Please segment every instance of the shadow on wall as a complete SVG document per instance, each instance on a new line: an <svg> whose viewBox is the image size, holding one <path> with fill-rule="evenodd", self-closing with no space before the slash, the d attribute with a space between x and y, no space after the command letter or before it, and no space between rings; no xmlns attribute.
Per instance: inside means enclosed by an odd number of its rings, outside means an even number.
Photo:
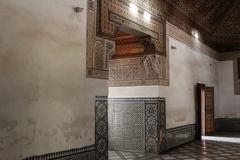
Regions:
<svg viewBox="0 0 240 160"><path fill-rule="evenodd" d="M218 118L216 119L215 120L215 129L216 131L231 132L240 132L240 118Z"/></svg>

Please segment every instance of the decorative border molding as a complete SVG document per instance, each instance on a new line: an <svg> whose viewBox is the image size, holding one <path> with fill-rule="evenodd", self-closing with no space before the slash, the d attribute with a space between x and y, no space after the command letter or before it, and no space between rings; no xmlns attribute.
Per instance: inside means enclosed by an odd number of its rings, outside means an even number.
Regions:
<svg viewBox="0 0 240 160"><path fill-rule="evenodd" d="M235 58L240 57L240 51L237 51L233 52L226 52L220 53L220 61L233 61Z"/></svg>
<svg viewBox="0 0 240 160"><path fill-rule="evenodd" d="M159 129L159 152L161 153L165 151L166 149L166 141L167 137L165 136L167 136L166 129L167 131L166 126L166 118L167 120L166 113L166 101L165 99L161 101L159 101L158 106L159 104L158 110L159 108L159 112L157 113L161 114L159 116L160 120L159 118L159 127L158 125Z"/></svg>
<svg viewBox="0 0 240 160"><path fill-rule="evenodd" d="M149 153L159 153L164 151L166 143L166 104L165 99L161 99L163 100L157 100L157 104L156 102L146 101L145 104L145 111L146 119L145 123L146 129L146 152ZM153 133L156 129L158 134Z"/></svg>
<svg viewBox="0 0 240 160"><path fill-rule="evenodd" d="M158 138L159 128L159 111L157 103L145 102L145 151L148 153L158 153L158 144L159 142Z"/></svg>
<svg viewBox="0 0 240 160"><path fill-rule="evenodd" d="M168 150L183 144L193 141L196 137L196 124L189 124L191 125L187 125L174 128L168 129L167 128L166 145L166 149Z"/></svg>
<svg viewBox="0 0 240 160"><path fill-rule="evenodd" d="M142 98L108 98L108 102L126 102L127 100L132 101L159 101L157 100L165 101L165 98L155 97L144 97Z"/></svg>
<svg viewBox="0 0 240 160"><path fill-rule="evenodd" d="M172 24L169 22L167 22L166 25L166 32L167 36L173 37L175 39L189 46L194 50L199 53L207 56L212 58L216 60L218 60L220 59L219 54L218 52L206 45L200 41L196 39L192 36L188 34L176 26Z"/></svg>
<svg viewBox="0 0 240 160"><path fill-rule="evenodd" d="M54 160L52 159L61 160L68 160L83 159L84 157L84 160L94 160L95 158L95 145L90 145L85 147L72 149L58 152L48 153L48 154L32 156L24 159L22 160Z"/></svg>
<svg viewBox="0 0 240 160"><path fill-rule="evenodd" d="M97 96L95 102L95 137L96 155L96 160L108 160L108 101L107 97L103 96Z"/></svg>
<svg viewBox="0 0 240 160"><path fill-rule="evenodd" d="M108 79L108 60L111 55L113 55L115 48L115 42L110 40L111 39L108 40L103 37L101 37L97 36L97 30L98 6L98 2L95 0L88 0L87 21L87 45L86 66L86 76L90 78L107 79Z"/></svg>
<svg viewBox="0 0 240 160"><path fill-rule="evenodd" d="M109 80L108 84L110 87L123 86L132 86L153 85L169 85L169 76L168 59L169 58L158 55L147 55L143 57L138 57L126 58L110 60L109 65Z"/></svg>
<svg viewBox="0 0 240 160"><path fill-rule="evenodd" d="M138 7L143 9L141 4L144 2L138 1L132 2L132 0L98 0L98 25L97 23L98 34L105 37L110 39L114 37L116 32L119 28L120 25L126 26L128 27L147 34L151 36L151 40L154 45L156 50L158 53L157 54L165 55L165 21L160 17L157 19L152 18L151 20L147 22L144 20L143 13L138 12L136 15L132 15L129 11L129 4L131 3L135 3ZM155 4L149 1L150 2L145 2L149 5L155 5ZM160 8L159 6L156 7Z"/></svg>

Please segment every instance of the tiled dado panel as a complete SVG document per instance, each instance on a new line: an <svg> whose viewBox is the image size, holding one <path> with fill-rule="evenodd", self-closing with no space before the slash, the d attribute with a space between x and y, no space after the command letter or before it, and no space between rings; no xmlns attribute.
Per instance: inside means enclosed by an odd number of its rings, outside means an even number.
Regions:
<svg viewBox="0 0 240 160"><path fill-rule="evenodd" d="M170 149L186 143L190 142L194 140L196 136L196 125L194 124L190 125L188 125L175 128L169 129L167 130L166 143L166 149Z"/></svg>
<svg viewBox="0 0 240 160"><path fill-rule="evenodd" d="M148 63L145 67L147 74L147 79L153 79L153 81L146 82L150 84L166 85L165 81L169 79L168 74L167 76L168 70L169 60L168 53L166 53L166 22L161 17L161 16L151 12L153 18L148 22L145 21L141 12L145 9L153 9L154 6L156 11L158 10L161 11L158 5L151 1L134 1L139 7L139 13L134 16L129 13L129 4L133 0L88 0L87 23L87 77L97 78L108 79L109 60L115 52L115 45L114 38L117 31L119 31L120 25L146 34L151 36L151 42L157 52L153 53L160 56L162 61L158 61L152 57L147 57L145 62ZM157 62L161 62L161 69L159 70L155 67ZM160 82L157 83L156 82L156 75ZM154 67L152 71L157 73L152 74L151 67ZM120 74L128 74L128 72L124 72ZM139 66L144 69L143 65ZM163 81L165 83L160 83ZM154 61L154 64L151 62Z"/></svg>
<svg viewBox="0 0 240 160"><path fill-rule="evenodd" d="M145 55L147 56L138 57L126 58L110 60L109 65L109 86L132 86L151 85L168 85L169 83L168 62L167 58L157 55Z"/></svg>
<svg viewBox="0 0 240 160"><path fill-rule="evenodd" d="M161 98L127 98L125 99L109 99L109 108L108 112L109 122L109 149L118 150L124 150L147 153L158 153L164 149L165 145L165 132L166 128L165 105L165 100Z"/></svg>
<svg viewBox="0 0 240 160"><path fill-rule="evenodd" d="M126 102L128 103L122 102L109 102L108 119L109 117L109 149L118 150L123 150L135 152L145 152L145 119L144 108L145 106L144 102L137 102L131 101L133 102Z"/></svg>
<svg viewBox="0 0 240 160"><path fill-rule="evenodd" d="M57 160L80 160L78 159L87 160L95 160L95 147L96 146L92 145L90 146L89 146L81 148L72 149L58 152L50 153L42 155L34 156L23 159L24 160Z"/></svg>
<svg viewBox="0 0 240 160"><path fill-rule="evenodd" d="M95 102L95 137L96 155L96 160L108 160L108 102L107 97L103 97L97 96Z"/></svg>

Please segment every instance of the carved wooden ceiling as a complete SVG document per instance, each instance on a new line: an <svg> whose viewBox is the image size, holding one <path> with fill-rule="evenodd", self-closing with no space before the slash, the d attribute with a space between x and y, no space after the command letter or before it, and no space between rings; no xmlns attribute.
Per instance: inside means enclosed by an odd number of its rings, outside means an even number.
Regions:
<svg viewBox="0 0 240 160"><path fill-rule="evenodd" d="M200 32L200 40L201 40L215 49L221 52L223 51L227 51L240 50L240 0L164 0L164 2L168 4L167 15L167 19L185 31L190 33L189 26L190 26L196 29ZM176 19L181 19L181 23ZM183 22L185 23L183 26Z"/></svg>
<svg viewBox="0 0 240 160"><path fill-rule="evenodd" d="M213 34L213 39L216 44L217 42L217 45L223 45L227 48L234 50L240 50L240 1L238 0L236 0L235 4L233 6L223 19L220 25L216 29Z"/></svg>

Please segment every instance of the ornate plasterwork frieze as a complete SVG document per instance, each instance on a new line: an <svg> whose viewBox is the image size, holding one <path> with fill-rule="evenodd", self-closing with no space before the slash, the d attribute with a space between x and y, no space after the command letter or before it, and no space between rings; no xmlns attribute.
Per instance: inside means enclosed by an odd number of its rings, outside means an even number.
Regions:
<svg viewBox="0 0 240 160"><path fill-rule="evenodd" d="M185 32L176 26L168 22L166 24L166 32L167 36L173 37L175 39L187 45L197 52L201 54L206 55L209 57L214 58L212 59L219 60L220 58L219 53L213 49L197 40L193 37L189 35Z"/></svg>
<svg viewBox="0 0 240 160"><path fill-rule="evenodd" d="M135 15L131 14L129 10L129 5L131 2L135 4L141 9L140 5L144 2L142 1L120 0L98 0L98 12L98 27L97 25L99 35L103 35L107 38L114 38L115 35L119 28L119 26L124 26L150 35L153 43L154 43L156 49L161 55L165 55L165 22L159 18L158 20L152 19L150 21L146 21L143 16L143 13L138 13ZM144 5L155 5L149 1Z"/></svg>
<svg viewBox="0 0 240 160"><path fill-rule="evenodd" d="M168 63L168 59L159 55L148 55L146 56L130 58L127 58L111 60L109 64L109 86L131 86L152 85L168 85L169 83Z"/></svg>
<svg viewBox="0 0 240 160"><path fill-rule="evenodd" d="M108 39L102 38L104 37L97 36L96 28L97 26L97 2L94 0L88 0L87 22L87 63L86 61L87 69L87 77L96 78L107 79L108 77L108 60L110 56L112 56L115 50L115 42Z"/></svg>

